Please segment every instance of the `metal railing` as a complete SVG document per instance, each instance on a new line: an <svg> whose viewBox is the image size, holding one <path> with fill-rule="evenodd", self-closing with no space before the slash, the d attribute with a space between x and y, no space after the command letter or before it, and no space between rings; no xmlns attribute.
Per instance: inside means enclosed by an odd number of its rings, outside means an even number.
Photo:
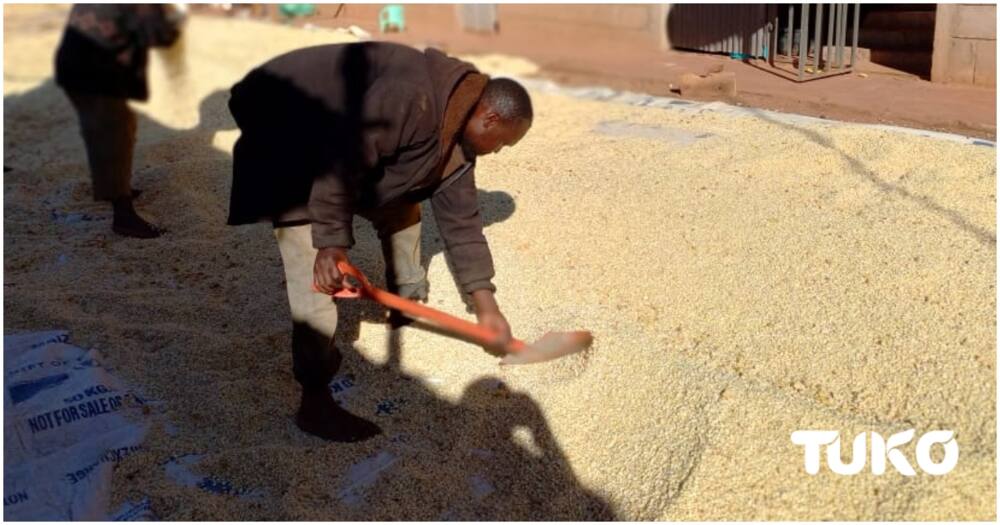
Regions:
<svg viewBox="0 0 1000 525"><path fill-rule="evenodd" d="M852 72L858 57L858 41L860 17L860 4L801 4L797 18L794 5L789 5L784 43L779 37L779 15L777 5L769 8L767 28L771 52L767 54L766 62L752 59L751 63L785 78L799 82L803 82ZM847 49L848 21L853 14L849 62L844 62ZM796 17L799 23L799 30L795 30ZM811 20L815 28L810 35ZM827 20L824 32L824 16ZM810 36L813 40L810 47Z"/></svg>

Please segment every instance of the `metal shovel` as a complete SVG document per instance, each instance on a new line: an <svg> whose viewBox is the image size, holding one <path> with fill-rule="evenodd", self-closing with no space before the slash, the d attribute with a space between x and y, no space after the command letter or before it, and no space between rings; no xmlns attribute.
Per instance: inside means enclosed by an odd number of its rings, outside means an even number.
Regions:
<svg viewBox="0 0 1000 525"><path fill-rule="evenodd" d="M373 300L389 308L397 310L414 319L427 323L441 331L468 339L483 346L498 347L499 335L489 329L404 298L373 286L359 269L345 262L338 262L338 268L344 276L349 276L358 281L359 286L343 288L332 296L340 298L365 298ZM593 340L592 333L585 331L574 331L570 332L549 332L533 343L529 344L515 338L502 348L506 354L501 360L501 364L529 364L547 361L580 352L590 347Z"/></svg>

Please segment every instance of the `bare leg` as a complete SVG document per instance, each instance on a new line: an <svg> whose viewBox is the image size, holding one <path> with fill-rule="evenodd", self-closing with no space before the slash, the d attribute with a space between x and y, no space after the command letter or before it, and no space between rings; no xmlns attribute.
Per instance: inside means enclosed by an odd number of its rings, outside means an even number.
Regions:
<svg viewBox="0 0 1000 525"><path fill-rule="evenodd" d="M114 212L112 230L121 235L138 238L156 238L164 231L149 223L135 211L132 200L135 196L131 187L131 171L137 125L135 115L128 106L126 99L69 93L69 97L78 113L83 138L86 146L95 200L111 200Z"/></svg>
<svg viewBox="0 0 1000 525"><path fill-rule="evenodd" d="M131 195L128 197L114 200L113 203L114 214L112 228L114 232L124 236L138 238L155 238L161 236L164 230L148 222L139 215L135 210L133 206L133 199Z"/></svg>

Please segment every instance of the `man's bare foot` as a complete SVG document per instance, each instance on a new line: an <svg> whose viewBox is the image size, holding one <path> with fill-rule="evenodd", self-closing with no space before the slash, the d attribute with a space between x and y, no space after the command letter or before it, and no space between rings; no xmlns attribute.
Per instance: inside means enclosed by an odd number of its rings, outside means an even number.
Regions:
<svg viewBox="0 0 1000 525"><path fill-rule="evenodd" d="M114 213L112 228L115 233L128 237L145 239L154 238L161 236L164 230L144 220L135 210L132 204L132 198L129 197L113 201Z"/></svg>
<svg viewBox="0 0 1000 525"><path fill-rule="evenodd" d="M163 230L147 222L137 214L125 215L123 216L116 214L113 220L112 228L115 233L128 237L144 239L156 238L162 236Z"/></svg>
<svg viewBox="0 0 1000 525"><path fill-rule="evenodd" d="M381 433L381 429L375 424L343 410L336 402L327 388L314 391L303 391L301 404L296 417L296 424L302 431L330 441L341 442L355 442L365 440Z"/></svg>

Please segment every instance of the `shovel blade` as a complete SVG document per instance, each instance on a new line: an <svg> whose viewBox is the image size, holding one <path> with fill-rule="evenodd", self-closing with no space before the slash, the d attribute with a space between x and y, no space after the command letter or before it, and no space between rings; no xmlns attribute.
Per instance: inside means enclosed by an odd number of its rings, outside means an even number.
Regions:
<svg viewBox="0 0 1000 525"><path fill-rule="evenodd" d="M521 351L509 353L501 360L501 364L530 364L548 361L583 351L591 346L593 339L592 333L585 331L574 331L572 332L549 332L535 342L528 345Z"/></svg>

